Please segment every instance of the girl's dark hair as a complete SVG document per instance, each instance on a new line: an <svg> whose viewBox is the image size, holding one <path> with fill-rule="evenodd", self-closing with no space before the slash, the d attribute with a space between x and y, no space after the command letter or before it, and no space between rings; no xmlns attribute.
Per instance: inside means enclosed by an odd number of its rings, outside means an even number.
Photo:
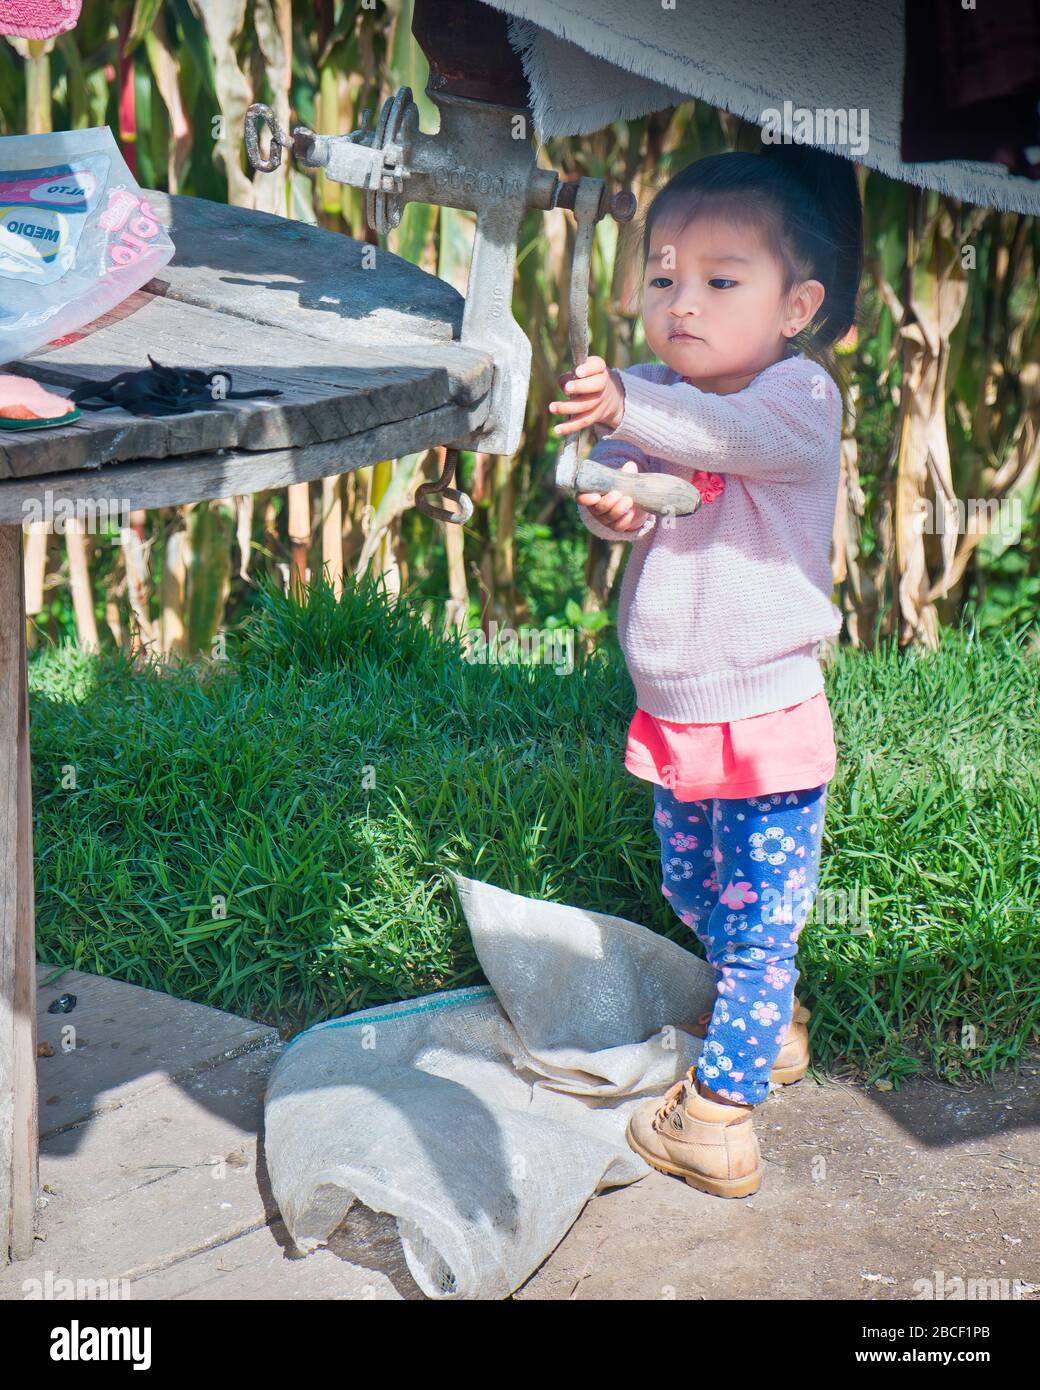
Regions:
<svg viewBox="0 0 1040 1390"><path fill-rule="evenodd" d="M849 409L848 379L832 348L857 322L857 299L863 264L863 213L856 171L851 161L805 144L766 144L757 152L729 151L700 158L675 175L656 195L643 219L640 284L644 283L653 230L662 223L683 229L698 216L708 212L759 229L783 268L785 294L803 280L816 279L824 285L826 295L812 322L791 340L793 347L819 363L833 377L840 390L846 415Z"/></svg>

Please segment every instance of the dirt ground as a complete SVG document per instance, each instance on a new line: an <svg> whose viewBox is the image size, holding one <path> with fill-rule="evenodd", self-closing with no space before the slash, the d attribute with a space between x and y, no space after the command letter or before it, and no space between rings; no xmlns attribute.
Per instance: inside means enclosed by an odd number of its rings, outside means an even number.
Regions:
<svg viewBox="0 0 1040 1390"><path fill-rule="evenodd" d="M514 1297L548 1299L817 1299L901 1300L958 1298L957 1278L976 1281L975 1296L1040 1299L1040 1227L1036 1215L1040 1184L1040 1060L1031 1060L1017 1076L1005 1073L997 1083L961 1090L920 1079L907 1084L898 1094L808 1078L773 1095L755 1118L765 1169L764 1185L751 1199L727 1200L701 1193L677 1179L659 1174L594 1198L553 1254Z"/></svg>

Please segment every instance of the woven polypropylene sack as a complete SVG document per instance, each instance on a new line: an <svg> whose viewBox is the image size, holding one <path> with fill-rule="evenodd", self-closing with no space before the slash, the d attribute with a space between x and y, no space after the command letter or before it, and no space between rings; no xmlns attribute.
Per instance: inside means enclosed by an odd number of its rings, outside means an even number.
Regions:
<svg viewBox="0 0 1040 1390"><path fill-rule="evenodd" d="M651 1170L626 1144L625 1127L634 1107L666 1090L698 1058L701 1042L685 1030L713 1001L713 972L703 960L644 927L617 917L522 897L456 874L455 880L479 961L490 984L363 1011L310 1028L290 1043L272 1073L265 1101L266 1159L275 1199L297 1248L307 1252L328 1241L356 1202L396 1217L408 1268L424 1293L437 1298L504 1298L524 1282L560 1241L589 1198L604 1189L633 1182Z"/></svg>

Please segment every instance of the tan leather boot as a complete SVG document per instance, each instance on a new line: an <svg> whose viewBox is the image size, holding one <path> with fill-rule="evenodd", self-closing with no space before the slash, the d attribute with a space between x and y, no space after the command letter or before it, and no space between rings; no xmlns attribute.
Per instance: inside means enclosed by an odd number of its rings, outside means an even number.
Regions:
<svg viewBox="0 0 1040 1390"><path fill-rule="evenodd" d="M714 1102L700 1095L696 1088L695 1069L691 1067L684 1078L673 1085L661 1100L652 1099L644 1103L630 1118L626 1137L631 1148L656 1170L683 1178L688 1184L704 1192L725 1197L749 1197L760 1188L763 1172L757 1138L752 1127L752 1107Z"/></svg>
<svg viewBox="0 0 1040 1390"><path fill-rule="evenodd" d="M806 1025L811 1017L811 1012L801 1004L795 995L793 1018L787 1035L770 1073L770 1081L777 1085L793 1084L802 1079L808 1071L809 1061L808 1031ZM711 1017L710 1011L701 1015L695 1024L681 1026L692 1035L701 1038L706 1037Z"/></svg>

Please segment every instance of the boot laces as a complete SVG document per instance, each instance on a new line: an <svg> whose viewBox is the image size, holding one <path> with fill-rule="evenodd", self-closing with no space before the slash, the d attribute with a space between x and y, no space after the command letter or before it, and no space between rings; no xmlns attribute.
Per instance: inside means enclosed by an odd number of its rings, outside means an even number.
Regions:
<svg viewBox="0 0 1040 1390"><path fill-rule="evenodd" d="M669 1088L662 1100L662 1104L655 1113L655 1124L664 1123L681 1099L685 1100L686 1087L695 1085L695 1067L690 1067L684 1077Z"/></svg>

